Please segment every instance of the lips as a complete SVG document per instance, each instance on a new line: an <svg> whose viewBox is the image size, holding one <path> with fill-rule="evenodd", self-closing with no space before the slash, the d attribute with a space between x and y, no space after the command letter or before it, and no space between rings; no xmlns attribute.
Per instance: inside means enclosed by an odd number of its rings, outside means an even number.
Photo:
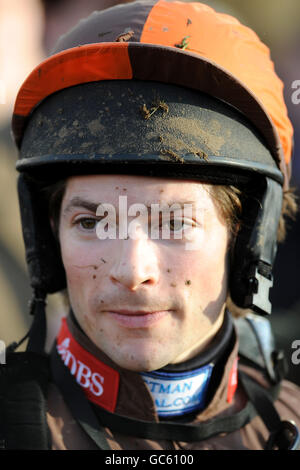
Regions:
<svg viewBox="0 0 300 470"><path fill-rule="evenodd" d="M119 310L117 311L106 311L106 313L110 315L112 319L118 323L121 326L128 328L146 328L152 326L157 323L165 317L170 314L170 310L157 310L153 311L131 310Z"/></svg>

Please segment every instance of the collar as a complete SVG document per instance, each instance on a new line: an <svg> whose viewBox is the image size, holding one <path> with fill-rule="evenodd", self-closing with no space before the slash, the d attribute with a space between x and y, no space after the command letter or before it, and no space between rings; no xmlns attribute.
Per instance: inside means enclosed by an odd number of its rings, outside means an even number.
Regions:
<svg viewBox="0 0 300 470"><path fill-rule="evenodd" d="M163 415L157 406L157 398L146 382L145 375L130 371L121 368L93 344L76 323L70 315L62 320L61 328L57 337L57 349L63 361L83 389L86 396L91 402L107 410L124 416L151 421L158 421ZM204 354L179 366L182 370L178 370L178 367L168 366L156 372L156 379L170 380L171 375L178 383L173 382L172 390L176 395L169 393L168 397L179 398L176 403L188 404L189 412L197 410L197 419L208 419L227 407L232 401L237 384L237 342L230 315L226 314L227 321L231 326L231 336L222 349L222 356L218 357L216 362L194 366L203 363ZM196 391L196 393L185 395L179 394L183 391ZM198 381L198 390L194 381L190 381L191 377L196 377ZM183 414L176 409L172 416ZM218 335L224 333L224 323ZM160 390L171 391L171 387ZM209 348L206 352L206 358L208 352L213 348ZM168 418L171 414L165 414ZM159 390L159 386L154 387Z"/></svg>

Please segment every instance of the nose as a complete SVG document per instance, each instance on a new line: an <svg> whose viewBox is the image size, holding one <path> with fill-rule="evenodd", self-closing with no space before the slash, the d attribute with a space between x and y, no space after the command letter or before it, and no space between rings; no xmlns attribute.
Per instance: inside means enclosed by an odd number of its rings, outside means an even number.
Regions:
<svg viewBox="0 0 300 470"><path fill-rule="evenodd" d="M110 273L110 278L112 282L120 284L132 291L136 291L141 286L150 287L158 283L159 277L158 255L156 246L150 239L129 239L125 240L119 240L120 246L120 250L116 250L115 254L116 258L112 266Z"/></svg>

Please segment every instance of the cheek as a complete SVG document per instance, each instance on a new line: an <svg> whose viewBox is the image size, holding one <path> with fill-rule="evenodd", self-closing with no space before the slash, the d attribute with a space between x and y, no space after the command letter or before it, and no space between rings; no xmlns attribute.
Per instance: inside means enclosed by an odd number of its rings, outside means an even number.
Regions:
<svg viewBox="0 0 300 470"><path fill-rule="evenodd" d="M77 266L82 267L90 265L95 257L95 252L92 248L91 244L77 241L74 237L68 234L63 234L60 238L60 242L62 258L64 263L65 267L73 266Z"/></svg>
<svg viewBox="0 0 300 470"><path fill-rule="evenodd" d="M95 285L99 285L100 275L103 277L103 272L104 266L101 260L103 259L102 250L97 246L93 243L79 242L70 237L66 236L61 238L61 249L62 259L66 274L69 292L70 295L77 298L84 295L84 292L92 290Z"/></svg>
<svg viewBox="0 0 300 470"><path fill-rule="evenodd" d="M228 248L227 237L227 231L221 230L215 233L207 244L207 248L203 256L200 270L200 274L203 284L203 288L206 289L207 293L212 299L216 299L219 295L227 289L228 265L228 259L227 252Z"/></svg>
<svg viewBox="0 0 300 470"><path fill-rule="evenodd" d="M191 251L184 251L181 255L177 257L176 263L177 267L176 271L181 284L185 287L186 296L195 300L199 298L200 302L217 298L227 285L227 232L226 229L213 233L206 237L206 241L199 250Z"/></svg>
<svg viewBox="0 0 300 470"><path fill-rule="evenodd" d="M99 239L83 240L78 239L72 232L73 231L63 230L60 233L60 244L63 263L66 271L72 274L76 269L93 268L103 264L103 254L105 251L105 243L99 243Z"/></svg>
<svg viewBox="0 0 300 470"><path fill-rule="evenodd" d="M102 333L103 330L97 326L96 319L91 315L84 313L81 320L82 322L82 326L85 332L92 338L95 333L95 331Z"/></svg>

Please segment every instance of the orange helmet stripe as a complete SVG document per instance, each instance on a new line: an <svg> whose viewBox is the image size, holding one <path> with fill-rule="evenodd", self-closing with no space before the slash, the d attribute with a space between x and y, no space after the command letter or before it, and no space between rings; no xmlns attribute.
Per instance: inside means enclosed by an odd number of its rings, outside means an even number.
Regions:
<svg viewBox="0 0 300 470"><path fill-rule="evenodd" d="M18 116L28 116L32 109L45 98L53 93L68 87L83 83L101 80L128 79L132 79L132 70L128 53L128 43L111 43L93 44L64 51L47 59L34 69L23 85L17 98L14 114Z"/></svg>
<svg viewBox="0 0 300 470"><path fill-rule="evenodd" d="M207 5L194 2L190 3L174 2L171 9L169 3L164 0L159 0L153 7L145 23L140 42L178 47L197 54L214 62L228 71L248 87L262 104L269 114L278 131L287 165L291 160L293 128L287 114L287 110L283 96L283 84L275 72L273 63L270 58L270 49L262 43L254 31L243 25L235 18L229 15L217 12Z"/></svg>

